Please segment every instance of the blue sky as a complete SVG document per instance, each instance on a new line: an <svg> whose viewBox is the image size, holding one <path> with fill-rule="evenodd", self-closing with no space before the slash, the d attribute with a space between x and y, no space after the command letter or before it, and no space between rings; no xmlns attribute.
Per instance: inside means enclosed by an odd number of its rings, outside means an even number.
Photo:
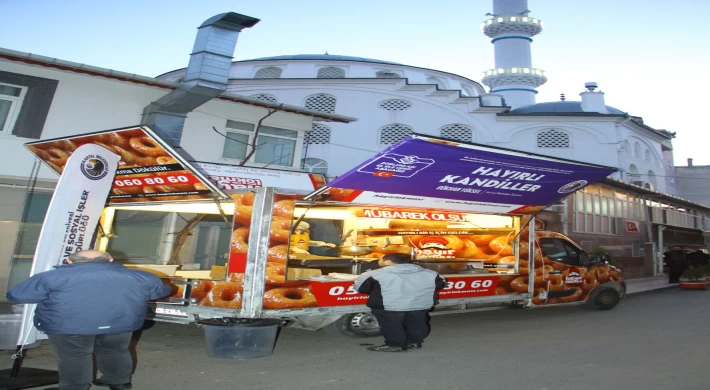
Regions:
<svg viewBox="0 0 710 390"><path fill-rule="evenodd" d="M198 25L214 14L231 11L262 19L259 24L241 33L234 56L238 60L277 55L325 53L367 57L451 72L480 82L482 71L494 67L492 43L480 32L480 24L492 10L492 0L387 0L328 1L322 0L242 0L238 1L136 0L108 1L90 0L0 0L0 47L149 76L186 66ZM710 165L708 146L710 126L704 121L704 95L710 88L710 79L706 74L710 69L710 0L529 0L530 15L544 20L545 31L534 38L532 49L533 66L545 70L549 81L539 88L538 102L559 100L560 93L565 93L568 100L577 100L585 82L596 81L605 94L607 104L644 118L647 125L678 132L674 141L676 165L686 165L686 158L694 158L695 165Z"/></svg>

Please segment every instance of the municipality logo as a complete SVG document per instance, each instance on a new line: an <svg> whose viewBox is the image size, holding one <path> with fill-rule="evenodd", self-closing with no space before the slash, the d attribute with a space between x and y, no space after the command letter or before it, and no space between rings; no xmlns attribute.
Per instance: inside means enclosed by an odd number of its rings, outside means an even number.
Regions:
<svg viewBox="0 0 710 390"><path fill-rule="evenodd" d="M89 155L84 158L81 164L80 168L82 172L88 179L93 180L100 180L108 174L108 164L106 159L101 156L95 155Z"/></svg>
<svg viewBox="0 0 710 390"><path fill-rule="evenodd" d="M573 192L585 186L588 182L585 180L578 180L573 182L572 182L565 185L558 190L558 193L562 193L563 194Z"/></svg>

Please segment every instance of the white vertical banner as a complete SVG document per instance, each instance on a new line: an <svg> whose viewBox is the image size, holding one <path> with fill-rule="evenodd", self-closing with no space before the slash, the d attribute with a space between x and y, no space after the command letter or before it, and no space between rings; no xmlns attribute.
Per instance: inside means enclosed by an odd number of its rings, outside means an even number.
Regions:
<svg viewBox="0 0 710 390"><path fill-rule="evenodd" d="M91 243L113 182L120 157L103 147L92 144L86 144L77 148L70 156L63 170L48 208L38 240L30 275L51 270L54 266L62 264L71 254L81 250L90 249ZM24 308L20 333L17 346L34 343L38 338L45 339L46 335L40 335L33 324L35 304L27 304Z"/></svg>

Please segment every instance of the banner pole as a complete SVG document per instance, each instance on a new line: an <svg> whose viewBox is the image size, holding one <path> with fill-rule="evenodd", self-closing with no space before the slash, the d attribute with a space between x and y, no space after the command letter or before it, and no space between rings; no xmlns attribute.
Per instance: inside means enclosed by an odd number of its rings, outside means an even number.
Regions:
<svg viewBox="0 0 710 390"><path fill-rule="evenodd" d="M23 345L18 345L16 351L16 352L13 356L14 360L12 369L11 370L10 379L15 379L18 375L21 368L24 356L23 347Z"/></svg>

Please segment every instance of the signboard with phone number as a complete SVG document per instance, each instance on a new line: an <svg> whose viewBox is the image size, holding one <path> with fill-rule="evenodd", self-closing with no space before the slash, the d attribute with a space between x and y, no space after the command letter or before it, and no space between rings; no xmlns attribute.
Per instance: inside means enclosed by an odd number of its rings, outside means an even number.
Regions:
<svg viewBox="0 0 710 390"><path fill-rule="evenodd" d="M352 281L331 281L327 282L311 281L311 289L315 297L319 307L336 306L364 305L367 301L368 295L361 294L354 290ZM443 290L439 291L438 296L440 300L473 297L495 295L495 290L498 284L499 277L493 276L485 276L481 277L447 277L447 285Z"/></svg>

